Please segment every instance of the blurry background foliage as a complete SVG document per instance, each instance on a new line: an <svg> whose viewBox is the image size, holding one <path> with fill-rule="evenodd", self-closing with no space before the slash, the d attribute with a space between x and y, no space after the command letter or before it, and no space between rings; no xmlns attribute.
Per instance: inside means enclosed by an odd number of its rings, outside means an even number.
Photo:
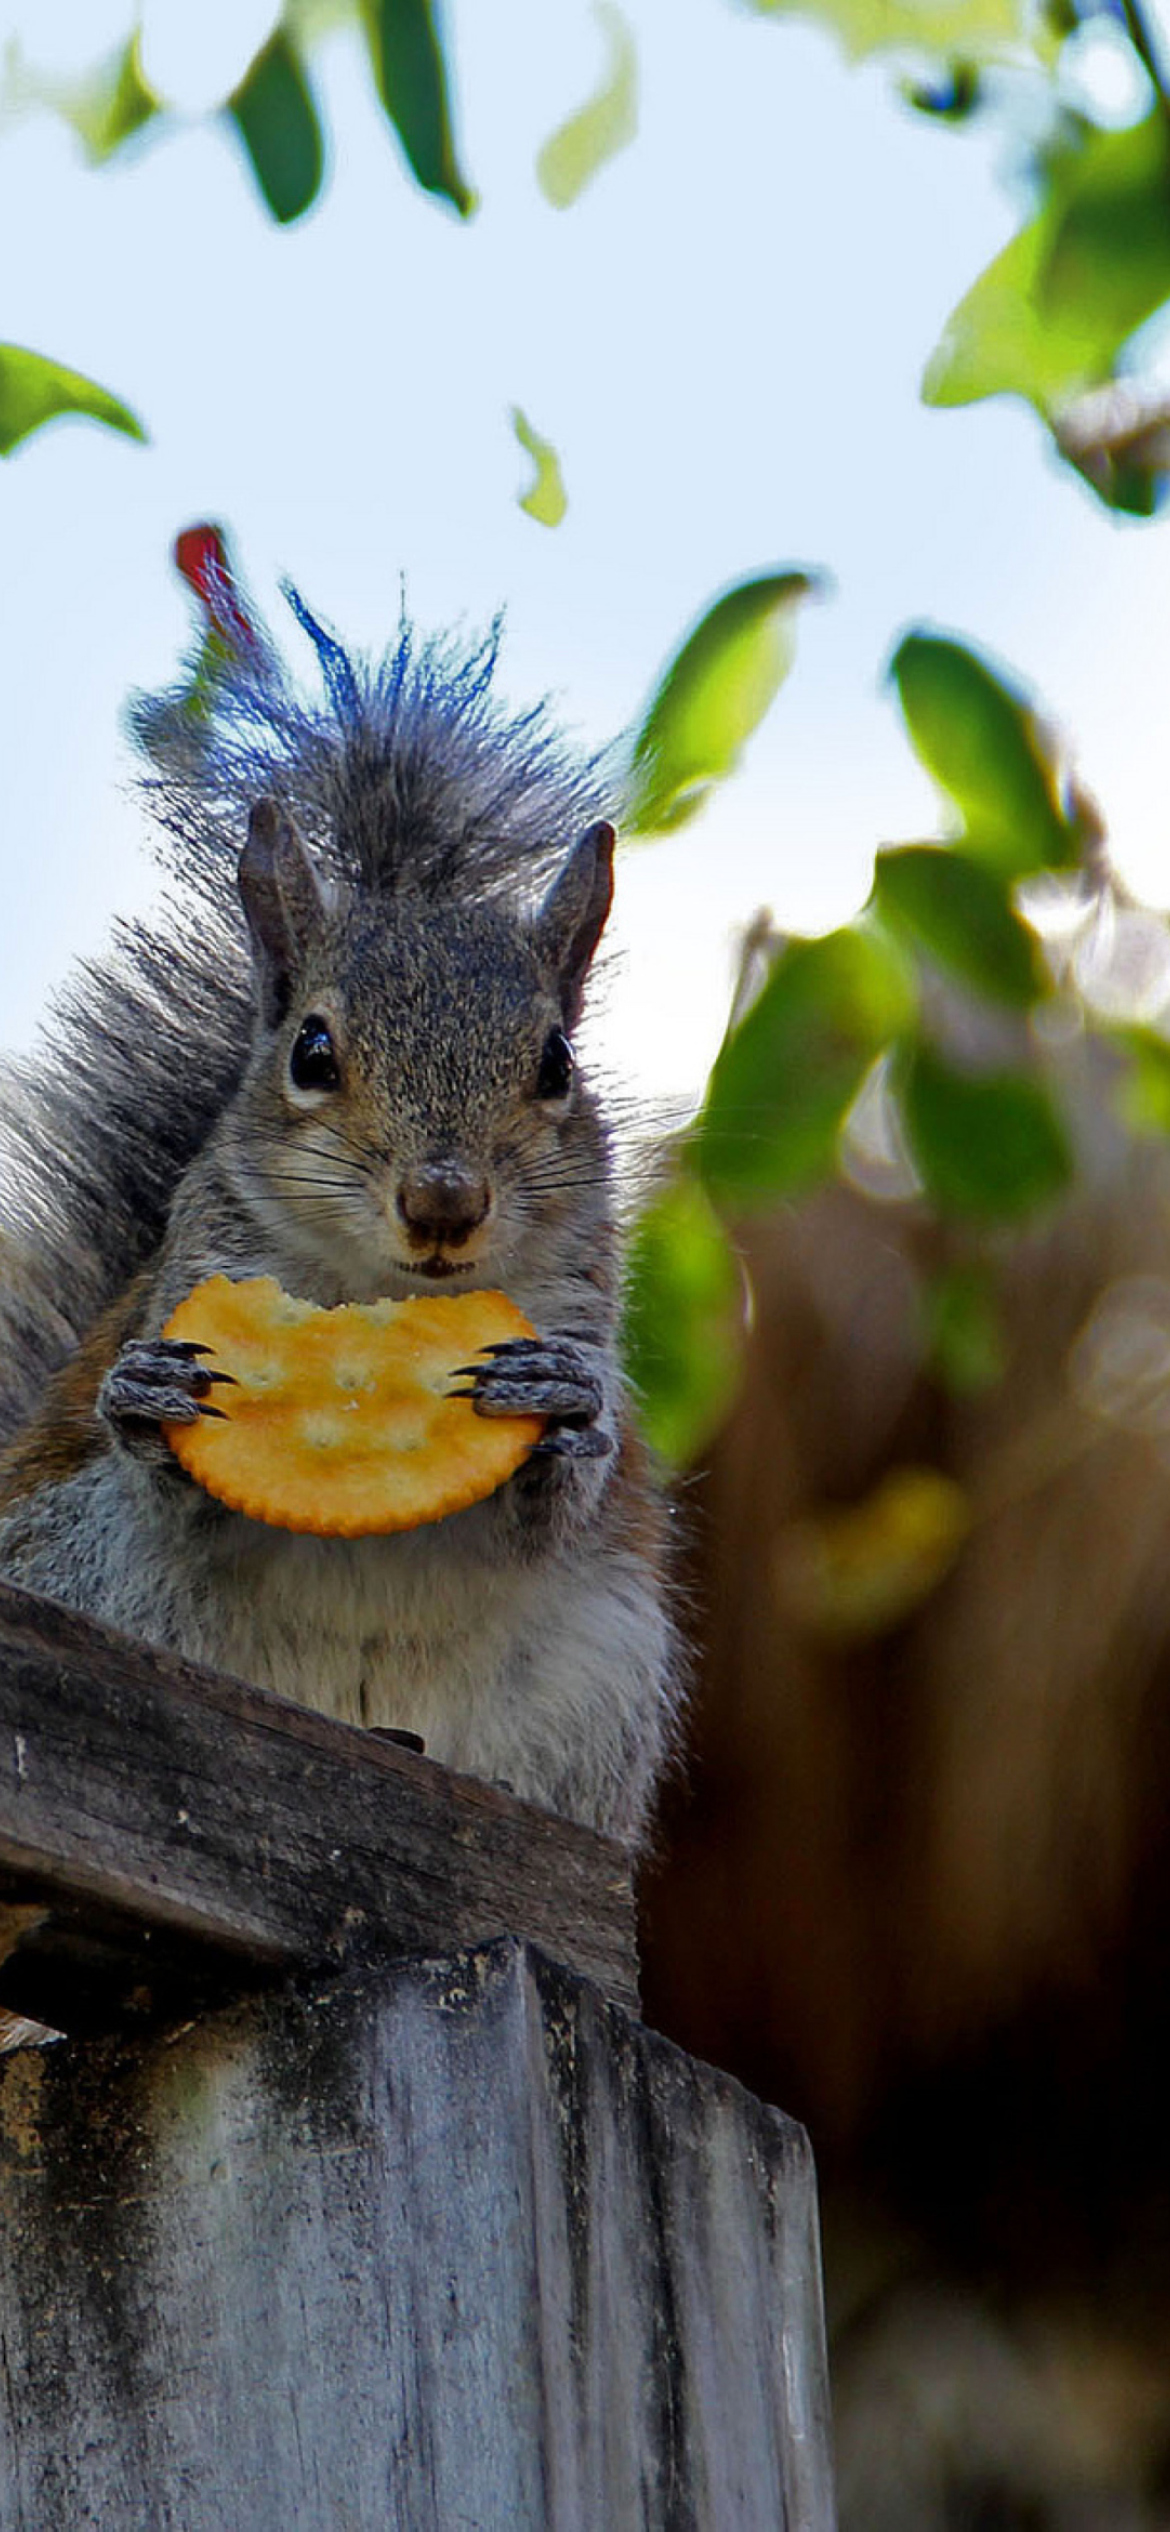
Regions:
<svg viewBox="0 0 1170 2532"><path fill-rule="evenodd" d="M764 919L748 930L732 1015L695 1124L667 1155L635 1237L626 1344L653 1440L677 1464L704 1448L734 1393L745 1310L735 1226L750 1209L803 1195L839 1170L873 1197L918 1205L964 1229L962 1269L940 1269L921 1294L924 1341L943 1382L968 1391L1001 1376L994 1289L1005 1242L1076 1185L1077 1149L1063 1088L1069 1041L1090 1027L1108 1046L1110 1090L1132 1132L1170 1131L1170 949L1161 919L1126 904L1109 870L1100 815L1071 780L1063 750L1014 676L957 640L923 629L897 643L889 676L910 744L938 785L940 833L878 850L870 899L853 922L820 939L778 938ZM1011 392L1031 402L1059 452L1107 506L1152 516L1170 483L1170 408L1142 385L1135 336L1170 296L1170 90L1142 8L1103 0L750 0L760 15L820 19L854 59L880 53L915 110L960 128L976 116L1000 119L1026 212L1017 236L968 290L925 359L923 397L938 406ZM477 201L462 159L441 18L433 0L289 0L218 115L246 156L271 217L290 224L316 200L329 164L312 64L318 38L346 19L359 27L377 97L414 178L448 215L470 219ZM817 575L797 568L748 577L709 606L665 669L636 725L628 756L627 832L648 841L682 825L734 766L792 663L798 617ZM118 52L74 81L47 78L13 46L2 71L4 111L62 116L95 167L164 140L176 117L148 82L136 25ZM536 173L550 203L569 208L612 154L637 137L637 60L619 8L600 0L598 85L541 149ZM6 453L53 416L74 412L139 438L145 426L114 394L34 349L0 344L0 446ZM247 625L217 533L200 529L181 539L177 559L204 605L204 644L191 699ZM562 459L517 407L512 424L536 471L521 504L550 529L567 507ZM1109 47L1123 116L1106 127L1085 108L1073 69L1088 40Z"/></svg>

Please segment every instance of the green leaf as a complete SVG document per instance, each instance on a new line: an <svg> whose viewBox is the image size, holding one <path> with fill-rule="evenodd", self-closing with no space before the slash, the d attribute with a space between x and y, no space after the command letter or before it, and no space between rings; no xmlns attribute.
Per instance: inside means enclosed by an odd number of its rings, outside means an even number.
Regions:
<svg viewBox="0 0 1170 2532"><path fill-rule="evenodd" d="M885 849L876 856L874 900L881 915L912 944L985 997L1016 1007L1028 1008L1045 989L1045 976L1034 937L1012 908L1001 880L985 865L954 848L927 845Z"/></svg>
<svg viewBox="0 0 1170 2532"><path fill-rule="evenodd" d="M520 408L512 407L511 418L517 440L533 462L536 470L534 478L526 492L517 496L520 508L546 527L558 526L565 515L568 504L558 455L553 445L534 430Z"/></svg>
<svg viewBox="0 0 1170 2532"><path fill-rule="evenodd" d="M628 1374L642 1401L642 1425L652 1446L671 1466L686 1466L704 1448L726 1415L738 1384L741 1351L742 1287L736 1259L724 1231L699 1186L684 1177L655 1199L637 1224L629 1252L622 1344Z"/></svg>
<svg viewBox="0 0 1170 2532"><path fill-rule="evenodd" d="M882 933L857 925L817 939L791 941L782 949L764 989L719 1051L695 1134L695 1156L703 1181L716 1200L735 1204L803 1191L834 1168L839 1127L871 1062L914 1017L913 982L903 958Z"/></svg>
<svg viewBox="0 0 1170 2532"><path fill-rule="evenodd" d="M988 1222L1018 1219L1055 1200L1073 1175L1073 1159L1065 1131L1045 1087L1030 1075L1016 1070L969 1074L954 1069L935 1049L920 1043L904 1061L898 1085L907 1140L928 1195L943 1213Z"/></svg>
<svg viewBox="0 0 1170 2532"><path fill-rule="evenodd" d="M1059 804L1057 771L1024 695L966 646L941 636L910 634L901 643L891 665L911 741L920 759L962 814L966 850L1010 880L1044 869L1075 867L1080 851L1079 831Z"/></svg>
<svg viewBox="0 0 1170 2532"><path fill-rule="evenodd" d="M433 0L362 0L362 14L377 90L386 113L396 129L414 175L422 188L446 198L463 218L469 216L477 204L461 170L454 141L447 70Z"/></svg>
<svg viewBox="0 0 1170 2532"><path fill-rule="evenodd" d="M587 102L552 134L540 151L536 163L538 181L548 201L556 208L570 207L605 163L633 141L637 132L637 56L632 36L621 11L608 0L595 0L594 13L607 40L608 60L603 80Z"/></svg>
<svg viewBox="0 0 1170 2532"><path fill-rule="evenodd" d="M83 89L76 90L69 118L93 164L102 164L160 113L160 103L145 78L141 65L140 36L137 27L108 66L104 77L97 76Z"/></svg>
<svg viewBox="0 0 1170 2532"><path fill-rule="evenodd" d="M1006 1370L1007 1356L1002 1317L990 1273L980 1264L961 1264L942 1269L929 1281L923 1296L924 1330L931 1366L943 1385L956 1395L975 1395L997 1384Z"/></svg>
<svg viewBox="0 0 1170 2532"><path fill-rule="evenodd" d="M25 63L18 41L14 39L6 54L0 110L22 111L43 106L58 115L74 132L92 166L103 164L162 111L142 69L139 31L135 29L117 50L79 78L62 78L38 71Z"/></svg>
<svg viewBox="0 0 1170 2532"><path fill-rule="evenodd" d="M1090 324L1117 349L1170 295L1170 127L1160 104L1143 122L1123 130L1091 131L1075 157L1057 162L1048 217L1049 238L1040 280L1041 311L1049 322Z"/></svg>
<svg viewBox="0 0 1170 2532"><path fill-rule="evenodd" d="M635 739L632 756L632 791L626 818L627 831L645 834L673 829L695 815L715 782L733 771L743 747L764 716L793 662L797 608L817 584L807 572L791 571L748 579L725 592L703 617L665 671Z"/></svg>
<svg viewBox="0 0 1170 2532"><path fill-rule="evenodd" d="M147 435L142 423L124 403L87 377L19 346L0 343L0 455L8 455L22 440L54 418L71 414L82 415L144 443Z"/></svg>
<svg viewBox="0 0 1170 2532"><path fill-rule="evenodd" d="M927 406L955 407L1003 392L1019 393L1047 415L1061 400L1109 373L1113 346L1099 343L1074 321L1062 327L1049 323L1038 306L1039 280L1047 249L1044 225L1038 220L1018 233L978 278L950 316L924 371L921 393Z"/></svg>
<svg viewBox="0 0 1170 2532"><path fill-rule="evenodd" d="M1118 1113L1133 1133L1150 1136L1170 1136L1170 1041L1150 1027L1135 1025L1109 1031L1109 1041L1125 1058L1116 1086L1115 1103Z"/></svg>
<svg viewBox="0 0 1170 2532"><path fill-rule="evenodd" d="M1008 61L1037 56L1046 59L1053 49L1036 11L1024 0L751 0L758 13L775 17L799 16L823 24L834 33L849 58L857 60L878 52L957 55L967 61Z"/></svg>
<svg viewBox="0 0 1170 2532"><path fill-rule="evenodd" d="M1019 393L1050 420L1068 401L1110 378L1125 342L1170 295L1170 134L1160 107L1142 123L1118 132L1082 125L1078 140L1052 163L1045 206L986 269L955 309L927 366L922 391L927 404L951 407L1003 392Z"/></svg>
<svg viewBox="0 0 1170 2532"><path fill-rule="evenodd" d="M324 164L324 144L317 111L299 54L286 29L279 25L253 60L245 76L228 101L224 110L239 132L259 186L273 218L284 225L296 220L310 207L320 188Z"/></svg>

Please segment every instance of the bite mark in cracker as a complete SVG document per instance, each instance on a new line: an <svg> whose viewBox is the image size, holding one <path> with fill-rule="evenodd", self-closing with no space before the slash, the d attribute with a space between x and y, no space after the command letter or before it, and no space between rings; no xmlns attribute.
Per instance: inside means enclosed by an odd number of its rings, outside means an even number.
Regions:
<svg viewBox="0 0 1170 2532"><path fill-rule="evenodd" d="M206 1368L231 1376L214 1390L217 1417L162 1427L168 1444L189 1474L220 1502L272 1526L338 1538L392 1532L438 1520L489 1496L520 1466L544 1431L541 1417L480 1418L467 1397L449 1394L452 1377L485 1348L535 1333L521 1312L499 1291L322 1309L287 1294L270 1276L237 1281L216 1274L181 1302L162 1332L167 1339L207 1346Z"/></svg>

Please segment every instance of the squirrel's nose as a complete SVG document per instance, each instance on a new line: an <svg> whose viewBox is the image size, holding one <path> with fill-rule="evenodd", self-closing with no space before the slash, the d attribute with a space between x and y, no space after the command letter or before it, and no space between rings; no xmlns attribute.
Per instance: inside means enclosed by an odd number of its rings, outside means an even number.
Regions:
<svg viewBox="0 0 1170 2532"><path fill-rule="evenodd" d="M399 1183L395 1205L414 1245L460 1245L484 1222L490 1209L491 1191L488 1182L450 1161L423 1164L407 1172Z"/></svg>

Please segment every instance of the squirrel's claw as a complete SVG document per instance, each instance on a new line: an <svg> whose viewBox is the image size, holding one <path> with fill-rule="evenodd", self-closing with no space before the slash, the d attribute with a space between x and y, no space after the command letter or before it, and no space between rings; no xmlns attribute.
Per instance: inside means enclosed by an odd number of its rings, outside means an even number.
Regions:
<svg viewBox="0 0 1170 2532"><path fill-rule="evenodd" d="M232 1375L211 1370L198 1358L210 1349L189 1342L159 1340L135 1340L125 1345L106 1375L97 1400L99 1412L123 1448L158 1467L177 1467L160 1431L163 1425L193 1423L204 1417L224 1418L224 1411L210 1401L214 1384L234 1385Z"/></svg>
<svg viewBox="0 0 1170 2532"><path fill-rule="evenodd" d="M484 1359L460 1368L453 1377L466 1380L469 1386L449 1393L470 1398L476 1413L485 1416L543 1415L560 1428L593 1427L602 1410L604 1395L601 1382L590 1363L588 1349L571 1339L555 1337L548 1340L521 1339L483 1349ZM599 1456L596 1451L579 1456Z"/></svg>
<svg viewBox="0 0 1170 2532"><path fill-rule="evenodd" d="M562 1427L547 1435L534 1446L529 1458L543 1459L584 1460L607 1456L615 1447L613 1437L597 1426L590 1428Z"/></svg>

